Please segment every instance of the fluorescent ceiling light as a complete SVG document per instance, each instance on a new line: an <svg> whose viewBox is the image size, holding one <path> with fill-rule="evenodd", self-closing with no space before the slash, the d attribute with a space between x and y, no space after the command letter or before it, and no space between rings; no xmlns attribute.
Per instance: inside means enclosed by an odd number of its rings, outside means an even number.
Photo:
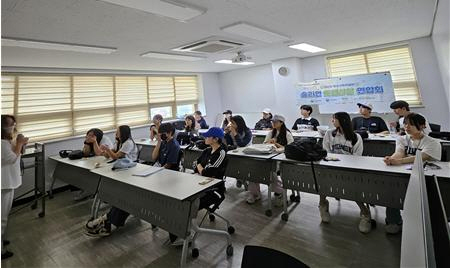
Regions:
<svg viewBox="0 0 450 268"><path fill-rule="evenodd" d="M319 47L318 47L305 43L301 43L299 44L293 45L289 45L290 48L301 50L312 53L322 52L327 50Z"/></svg>
<svg viewBox="0 0 450 268"><path fill-rule="evenodd" d="M172 54L153 52L149 52L141 55L141 57L155 58L160 59L178 60L189 61L194 61L203 60L204 58L205 57L190 56L184 55Z"/></svg>
<svg viewBox="0 0 450 268"><path fill-rule="evenodd" d="M165 0L98 0L105 2L121 6L135 9L140 10L145 12L170 18L181 21L187 21L191 19L201 15L206 12L206 10L173 1Z"/></svg>
<svg viewBox="0 0 450 268"><path fill-rule="evenodd" d="M281 42L289 40L289 38L285 36L263 29L243 22L240 22L235 24L220 28L222 30L229 33L238 35L246 37L260 41L268 43L274 43Z"/></svg>
<svg viewBox="0 0 450 268"><path fill-rule="evenodd" d="M8 38L2 38L2 46L18 47L38 49L67 51L87 53L106 54L110 54L118 50L115 48L104 47L81 45L75 44L61 43L33 40L22 39Z"/></svg>
<svg viewBox="0 0 450 268"><path fill-rule="evenodd" d="M226 64L243 65L251 65L256 63L253 62L246 61L244 62L234 62L231 60L217 60L219 61L215 61L215 63Z"/></svg>

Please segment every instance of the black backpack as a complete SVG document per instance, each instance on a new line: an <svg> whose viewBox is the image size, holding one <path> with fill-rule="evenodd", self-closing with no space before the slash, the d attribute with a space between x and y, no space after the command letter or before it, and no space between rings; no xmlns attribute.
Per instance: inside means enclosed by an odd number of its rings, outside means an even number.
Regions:
<svg viewBox="0 0 450 268"><path fill-rule="evenodd" d="M322 148L322 146L318 144L316 140L306 139L308 140L297 140L292 143L285 146L285 154L286 158L301 161L318 161L325 158L327 155L327 151Z"/></svg>

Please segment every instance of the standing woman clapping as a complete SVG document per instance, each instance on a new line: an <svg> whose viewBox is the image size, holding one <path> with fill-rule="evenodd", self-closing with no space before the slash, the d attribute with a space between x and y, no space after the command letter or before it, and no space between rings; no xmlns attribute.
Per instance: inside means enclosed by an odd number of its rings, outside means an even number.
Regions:
<svg viewBox="0 0 450 268"><path fill-rule="evenodd" d="M20 167L20 159L24 146L29 140L21 134L16 135L16 121L14 116L10 115L1 115L1 203L1 224L2 246L1 245L2 254L1 258L4 259L14 256L12 252L6 250L6 245L10 243L5 238L5 232L7 225L9 213L11 209L14 196L14 189L17 189L22 183Z"/></svg>

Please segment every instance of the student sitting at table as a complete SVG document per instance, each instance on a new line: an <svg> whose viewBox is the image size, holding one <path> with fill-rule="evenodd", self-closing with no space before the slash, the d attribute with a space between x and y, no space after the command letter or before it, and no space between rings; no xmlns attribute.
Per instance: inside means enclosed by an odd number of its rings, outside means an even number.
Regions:
<svg viewBox="0 0 450 268"><path fill-rule="evenodd" d="M213 127L203 134L205 138L205 144L209 146L207 149L203 150L202 154L196 161L194 172L202 176L215 178L223 181L215 186L214 187L218 189L215 191L208 192L200 198L200 202L199 209L204 209L217 202L219 198L218 194L224 195L226 190L224 178L226 166L226 148L222 141L224 134L223 130L218 127ZM172 241L172 245L182 245L184 239L178 239L176 235L170 234L170 240Z"/></svg>
<svg viewBox="0 0 450 268"><path fill-rule="evenodd" d="M102 155L107 156L103 149L99 148L103 145L109 147L107 148L112 148L112 144L109 138L104 135L103 131L97 128L93 128L89 130L88 129L82 150L84 158L85 157L98 156ZM80 201L90 196L90 194L85 192L86 191L80 190L74 198L75 201Z"/></svg>
<svg viewBox="0 0 450 268"><path fill-rule="evenodd" d="M418 149L421 153L423 161L439 161L441 158L441 145L438 140L428 136L423 131L426 126L426 120L422 115L414 113L410 113L404 117L404 127L407 135L398 137L396 144L396 149L393 155L384 157L384 162L388 165L399 165L413 163ZM386 208L385 231L390 234L395 234L401 231L402 219L399 209L390 208Z"/></svg>
<svg viewBox="0 0 450 268"><path fill-rule="evenodd" d="M333 115L332 122L335 128L327 131L323 140L323 148L329 153L361 156L363 151L363 142L361 136L353 131L349 114L345 112L338 112ZM370 208L362 202L356 202L360 209L360 216L359 231L363 233L368 233L371 229L371 221ZM319 209L322 222L326 223L330 222L329 203L327 200L325 195L320 195Z"/></svg>
<svg viewBox="0 0 450 268"><path fill-rule="evenodd" d="M87 235L98 237L109 236L114 228L122 227L129 215L129 213L113 206L108 213L101 216L96 219L87 222L85 226ZM106 153L107 156L113 159L127 158L133 161L137 161L138 149L133 139L132 139L130 127L126 125L123 125L118 127L115 134L116 142L113 149L108 148L107 146L103 145L101 147Z"/></svg>
<svg viewBox="0 0 450 268"><path fill-rule="evenodd" d="M391 103L390 108L393 109L394 113L399 116L398 120L397 122L393 122L393 126L395 127L397 132L400 134L405 134L404 123L404 121L405 117L411 113L409 106L409 105L406 101L400 100L399 101L395 101ZM422 131L427 135L431 132L431 128L426 118L421 113L420 115L425 118L425 127Z"/></svg>
<svg viewBox="0 0 450 268"><path fill-rule="evenodd" d="M163 119L162 115L158 114L157 114L153 116L152 122L150 125L150 140L154 140L157 136L158 134L158 130L163 120Z"/></svg>
<svg viewBox="0 0 450 268"><path fill-rule="evenodd" d="M161 166L167 169L178 171L179 169L179 162L180 146L178 142L174 137L175 133L175 129L173 125L169 123L162 123L159 130L158 140L156 145L152 153L152 157L155 162L155 166Z"/></svg>
<svg viewBox="0 0 450 268"><path fill-rule="evenodd" d="M100 148L103 145L109 147L107 148L112 148L113 145L111 141L108 137L104 135L103 131L97 128L93 128L87 131L87 132L82 151L83 151L83 156L87 157L92 156L97 156L104 155L104 151Z"/></svg>
<svg viewBox="0 0 450 268"><path fill-rule="evenodd" d="M320 126L319 121L314 118L310 117L313 111L312 107L309 105L302 105L300 108L300 113L301 117L296 120L292 128L294 130L313 131L317 131L317 126Z"/></svg>
<svg viewBox="0 0 450 268"><path fill-rule="evenodd" d="M231 110L227 110L223 112L223 118L222 127L221 127L224 131L226 128L230 123L231 118L232 116L232 112Z"/></svg>
<svg viewBox="0 0 450 268"><path fill-rule="evenodd" d="M238 115L236 116L231 117L230 122L226 128L225 129L225 141L227 145L230 145L238 147L244 147L250 144L252 140L252 134L251 130L247 127L245 121L241 116Z"/></svg>
<svg viewBox="0 0 450 268"><path fill-rule="evenodd" d="M189 115L185 117L185 127L184 132L190 135L190 136L194 136L198 135L198 128L196 128L196 125L198 125L194 117L195 116Z"/></svg>
<svg viewBox="0 0 450 268"><path fill-rule="evenodd" d="M353 130L364 130L370 133L375 133L388 134L389 132L386 124L382 118L377 116L371 116L371 111L372 113L373 108L372 104L368 103L358 103L359 111L362 116L357 117L353 118L352 122Z"/></svg>
<svg viewBox="0 0 450 268"><path fill-rule="evenodd" d="M208 129L209 127L207 123L206 122L206 121L202 115L201 111L195 111L194 113L194 117L200 129Z"/></svg>
<svg viewBox="0 0 450 268"><path fill-rule="evenodd" d="M283 152L286 145L292 143L294 139L291 133L287 128L285 124L285 118L281 115L274 115L272 121L273 129L267 134L265 138L264 143L269 144L274 144L277 148L277 152ZM249 191L249 195L247 199L247 203L252 204L256 201L261 199L260 184L258 183L249 182L248 189ZM281 186L281 180L278 175L276 181L273 186L273 190L275 193L275 206L282 206L282 194L283 190Z"/></svg>
<svg viewBox="0 0 450 268"><path fill-rule="evenodd" d="M269 108L265 108L262 112L262 114L263 118L258 121L255 125L254 129L257 130L265 130L272 129L272 114L270 109Z"/></svg>

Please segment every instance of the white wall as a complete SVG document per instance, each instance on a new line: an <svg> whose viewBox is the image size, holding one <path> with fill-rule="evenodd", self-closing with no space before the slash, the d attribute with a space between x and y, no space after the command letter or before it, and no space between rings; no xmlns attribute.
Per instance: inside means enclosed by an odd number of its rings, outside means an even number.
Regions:
<svg viewBox="0 0 450 268"><path fill-rule="evenodd" d="M434 26L431 39L432 39L440 72L445 90L448 106L450 106L450 52L449 54L450 46L450 36L449 32L450 24L449 18L450 18L450 0L440 0L439 2L438 9L436 14Z"/></svg>
<svg viewBox="0 0 450 268"><path fill-rule="evenodd" d="M200 89L202 93L199 105L199 109L206 114L206 120L209 126L219 126L221 122L223 109L222 106L220 85L219 84L219 77L217 73L204 73L199 75L200 85Z"/></svg>
<svg viewBox="0 0 450 268"><path fill-rule="evenodd" d="M219 81L221 90L222 102L222 106L223 110L229 109L232 110L233 114L241 114L245 116L247 124L252 128L260 116L261 111L266 107L274 107L275 99L274 83L271 65L261 65L256 67L224 72L219 74Z"/></svg>
<svg viewBox="0 0 450 268"><path fill-rule="evenodd" d="M308 82L314 79L327 77L325 55L301 59L284 59L272 63L272 73L269 72L270 65L259 66L242 70L224 72L219 74L220 85L223 91L228 93L223 94L223 107L230 106L234 112L255 114L264 106L270 107L275 113L280 112L286 117L288 126L291 126L298 115L298 108L295 103L295 82ZM433 123L441 124L443 129L450 130L449 113L449 106L440 74L431 38L425 37L407 41L410 45L415 66L418 83L423 100L424 108L413 109L423 114ZM323 125L329 125L330 115L317 113L317 107L313 106L315 116ZM289 68L290 72L286 77L278 75L278 69L281 65ZM387 121L393 121L396 117L392 114L381 115ZM254 124L255 118L251 117L249 125ZM274 82L268 81L270 78Z"/></svg>

